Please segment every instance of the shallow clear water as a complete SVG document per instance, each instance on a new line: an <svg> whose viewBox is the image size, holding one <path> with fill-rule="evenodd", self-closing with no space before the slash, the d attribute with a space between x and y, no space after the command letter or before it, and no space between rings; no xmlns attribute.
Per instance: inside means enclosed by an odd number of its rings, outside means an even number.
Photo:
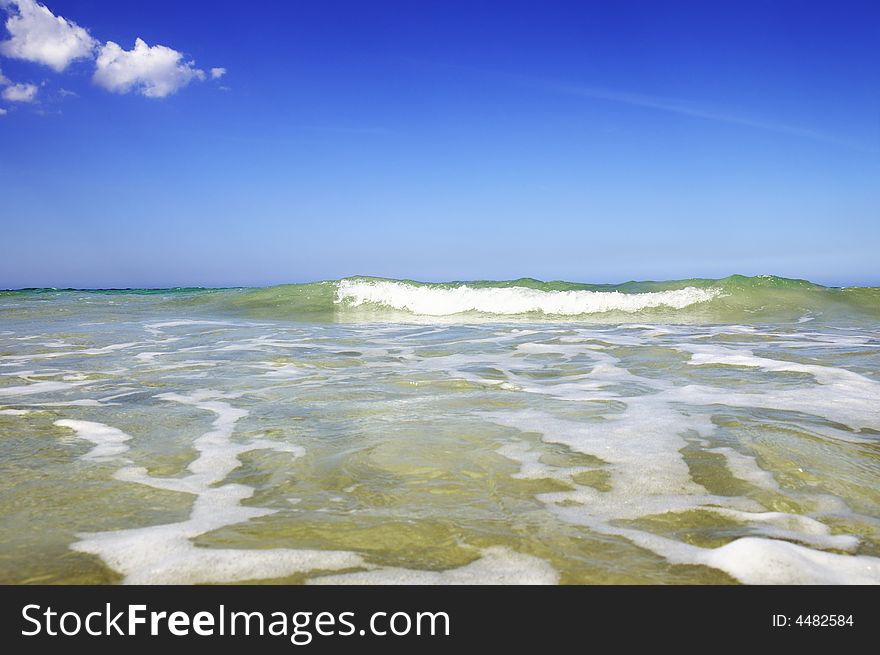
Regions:
<svg viewBox="0 0 880 655"><path fill-rule="evenodd" d="M192 292L185 304L172 294L33 292L0 296L0 583L206 582L534 582L601 583L880 582L880 341L874 320L802 316L801 321L676 322L640 314L610 323L531 317L365 317L307 322L260 312L217 311L216 292Z"/></svg>

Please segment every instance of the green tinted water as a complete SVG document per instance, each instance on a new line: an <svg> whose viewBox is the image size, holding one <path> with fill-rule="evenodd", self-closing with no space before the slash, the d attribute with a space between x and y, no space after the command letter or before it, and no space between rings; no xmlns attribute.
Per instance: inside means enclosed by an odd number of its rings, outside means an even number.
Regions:
<svg viewBox="0 0 880 655"><path fill-rule="evenodd" d="M721 283L693 281L621 288L546 286L520 280L514 289L639 293L721 287L727 295L691 305L578 316L459 314L415 315L400 307L339 298L336 282L258 290L182 290L150 293L12 292L0 299L0 583L423 581L610 583L866 582L880 580L880 342L876 329L876 290L828 290L805 283L729 279ZM457 298L442 297L437 307L456 307ZM469 282L472 289L501 287Z"/></svg>

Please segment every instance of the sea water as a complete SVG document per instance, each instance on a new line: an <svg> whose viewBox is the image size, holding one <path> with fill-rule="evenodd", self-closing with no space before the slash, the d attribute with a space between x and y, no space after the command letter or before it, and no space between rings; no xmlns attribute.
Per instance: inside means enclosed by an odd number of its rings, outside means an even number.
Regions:
<svg viewBox="0 0 880 655"><path fill-rule="evenodd" d="M880 583L880 290L831 289L793 279L734 278L606 286L529 280L432 284L363 278L261 289L39 290L0 292L0 583L180 583L249 582L302 583Z"/></svg>

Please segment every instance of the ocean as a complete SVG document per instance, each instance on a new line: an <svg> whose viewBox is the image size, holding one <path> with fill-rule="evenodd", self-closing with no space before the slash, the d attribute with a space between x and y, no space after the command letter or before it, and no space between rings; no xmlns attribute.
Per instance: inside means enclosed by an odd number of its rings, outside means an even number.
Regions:
<svg viewBox="0 0 880 655"><path fill-rule="evenodd" d="M599 583L880 583L880 288L826 288L801 279L737 277L596 285L531 280L433 283L361 278L253 289L27 290L0 292L0 583L23 583Z"/></svg>

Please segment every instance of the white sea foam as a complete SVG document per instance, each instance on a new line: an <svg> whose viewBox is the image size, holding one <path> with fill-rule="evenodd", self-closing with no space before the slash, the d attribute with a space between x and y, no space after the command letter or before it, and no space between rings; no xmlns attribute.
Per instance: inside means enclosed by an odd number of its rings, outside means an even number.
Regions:
<svg viewBox="0 0 880 655"><path fill-rule="evenodd" d="M651 308L661 307L679 309L695 304L709 301L719 296L721 291L717 289L700 289L693 287L667 291L626 294L615 291L603 292L582 290L560 291L545 291L522 287L505 287L477 288L464 285L448 288L391 281L351 279L339 281L335 301L355 306L373 304L426 316L446 316L469 312L502 315L516 315L539 313L547 315L570 316L610 312L614 311L632 313Z"/></svg>
<svg viewBox="0 0 880 655"><path fill-rule="evenodd" d="M77 437L95 444L94 448L84 455L80 459L93 460L101 460L114 458L128 450L126 442L130 440L131 436L115 428L97 422L63 419L53 422L56 426L69 428L75 432Z"/></svg>
<svg viewBox="0 0 880 655"><path fill-rule="evenodd" d="M0 387L0 397L5 396L20 396L47 393L67 389L82 383L78 383L54 381L42 381L27 385L4 387Z"/></svg>
<svg viewBox="0 0 880 655"><path fill-rule="evenodd" d="M63 402L56 402L26 403L30 407L99 407L103 405L103 403L95 399L86 398Z"/></svg>
<svg viewBox="0 0 880 655"><path fill-rule="evenodd" d="M385 584L418 585L516 584L531 585L550 585L558 583L558 574L549 563L539 558L514 551L508 548L495 546L484 549L480 558L462 567L441 571L416 570L400 568L378 568L373 570L317 577L307 581L308 584L336 585L362 585Z"/></svg>
<svg viewBox="0 0 880 655"><path fill-rule="evenodd" d="M752 484L757 487L772 491L780 491L779 486L772 473L761 468L753 457L741 453L729 447L708 448L706 452L714 452L724 455L728 469L734 477Z"/></svg>
<svg viewBox="0 0 880 655"><path fill-rule="evenodd" d="M828 526L810 517L779 512L764 511L755 503L742 498L713 496L691 479L685 463L674 446L685 443L675 434L682 432L688 421L685 416L676 428L672 416L660 411L660 429L656 432L644 428L651 423L637 413L612 426L590 426L537 414L506 415L497 422L513 425L524 431L543 433L545 441L564 443L576 451L600 457L609 462L610 490L601 491L581 485L574 485L574 490L541 494L539 498L559 517L604 533L623 537L664 557L672 563L700 564L722 570L744 583L757 584L851 584L880 583L880 558L830 553L789 542L796 541L818 548L853 551L858 547L859 539L852 535L834 535ZM744 537L717 548L703 548L637 529L618 527L617 521L673 512L677 513L697 509L714 513L748 526L762 537ZM498 452L522 463L521 477L564 478L571 470L544 465L547 471L542 474L538 458L508 445ZM775 483L762 476L745 455L731 458L736 464L732 471L755 483L773 487ZM644 426L642 430L635 429L638 422ZM625 430L628 420L636 421Z"/></svg>
<svg viewBox="0 0 880 655"><path fill-rule="evenodd" d="M714 508L705 509L734 520L761 525L762 536L797 541L820 548L854 552L860 543L857 536L844 534L834 535L828 526L808 516L779 512L746 512L725 508Z"/></svg>
<svg viewBox="0 0 880 655"><path fill-rule="evenodd" d="M743 582L750 584L880 584L880 557L842 555L820 551L784 541L751 537L737 540L716 549L707 549L697 557L707 564L723 570Z"/></svg>
<svg viewBox="0 0 880 655"><path fill-rule="evenodd" d="M698 415L687 417L646 397L644 402L632 402L623 414L604 421L582 422L557 418L542 412L524 411L492 415L498 424L514 427L524 432L542 433L544 442L564 444L575 451L596 457L608 464L606 468L612 487L610 491L600 491L589 486L575 485L575 490L547 493L540 496L550 509L567 520L587 525L620 519L633 519L666 512L694 509L704 504L734 502L739 510L761 510L760 506L746 499L730 499L713 496L691 479L689 468L679 452L687 444L680 435L689 429L699 432L712 431L708 417ZM533 461L531 467L521 471L525 476L536 477ZM556 477L551 471L545 477Z"/></svg>
<svg viewBox="0 0 880 655"><path fill-rule="evenodd" d="M863 393L877 397L880 393L880 383L857 373L839 367L798 363L767 358L754 355L751 350L739 349L715 345L698 345L686 344L679 348L692 353L690 365L704 365L709 364L757 368L769 372L797 372L812 375L818 383L831 385L835 384L852 387Z"/></svg>
<svg viewBox="0 0 880 655"><path fill-rule="evenodd" d="M844 555L817 550L782 540L757 537L743 537L717 548L703 548L636 530L608 528L608 532L624 536L639 545L660 554L672 563L689 564L701 564L722 570L741 582L748 584L880 584L880 558L868 556Z"/></svg>
<svg viewBox="0 0 880 655"><path fill-rule="evenodd" d="M745 582L876 582L876 560L859 554L861 542L874 542L879 523L873 512L870 461L862 455L880 428L880 383L873 373L878 341L870 332L837 332L823 323L808 334L795 327L629 325L593 327L567 320L512 330L506 318L479 326L439 326L439 319L426 317L427 326L379 325L268 326L264 329L216 329L211 322L149 322L156 335L141 343L99 348L49 342L49 334L8 348L12 355L37 346L54 351L3 359L0 366L18 387L0 387L9 396L50 392L45 396L0 398L8 406L40 411L32 417L10 418L28 410L0 410L7 422L36 427L64 415L60 407L110 404L113 400L150 420L177 402L211 414L202 430L173 436L174 452L193 444L196 458L182 475L163 477L148 471L158 460L152 451L133 450L131 464L118 457L128 444L110 426L87 422L96 446L85 458L101 451L100 434L111 436L105 446L118 449L116 480L191 496L192 510L166 524L83 536L72 548L99 556L128 582L161 583L231 582L306 574L316 583L424 583L557 581L551 564L506 548L489 549L471 564L442 572L399 568L386 552L379 568L352 552L269 548L255 540L256 550L195 545L207 533L279 511L278 522L313 514L329 522L372 506L372 494L385 482L354 466L358 481L333 493L303 483L291 498L276 482L290 480L282 457L256 457L250 464L272 474L266 488L282 492L273 508L253 505L253 488L230 481L245 452L261 447L298 457L303 451L287 441L236 436L236 425L248 414L233 398L246 398L258 414L247 427L275 428L289 412L310 417L300 425L310 441L340 416L357 416L357 442L381 444L386 424L391 440L423 425L438 428L438 439L413 445L411 456L449 458L448 475L459 475L452 457L467 458L466 475L492 470L501 454L517 465L501 467L518 480L552 479L564 484L540 485L509 481L492 489L503 501L506 487L555 490L535 497L546 508L513 518L573 534L587 530L627 540L674 563L711 566ZM358 463L344 439L315 441L314 462ZM679 522L712 539L729 533L730 544L704 549L681 540ZM445 438L450 426L473 438L479 449L451 449ZM228 392L192 392L199 384L183 380L207 374ZM531 537L515 531L504 539L516 549L527 550ZM96 353L104 356L62 365L50 357ZM463 306L453 288L438 308L445 312ZM439 504L425 504L430 518L450 507L438 494ZM515 288L546 300L558 293ZM563 562L571 553L562 545L551 561ZM716 495L733 477L732 496ZM152 401L156 389L180 391ZM486 418L511 430L477 425ZM574 557L559 570L578 570ZM649 316L634 314L628 320L653 321ZM618 294L628 300L652 294ZM777 429L785 432L785 439L771 439ZM399 282L405 293L418 288Z"/></svg>
<svg viewBox="0 0 880 655"><path fill-rule="evenodd" d="M812 376L817 384L792 388L766 390L762 393L740 393L713 387L690 385L677 389L682 401L697 405L724 404L732 406L776 409L820 416L857 430L864 428L880 429L880 382L840 367L782 361L754 355L752 351L713 345L680 344L676 347L691 354L690 364L754 368L773 373L785 372L802 373Z"/></svg>
<svg viewBox="0 0 880 655"><path fill-rule="evenodd" d="M67 357L87 355L103 355L130 348L139 344L139 342L125 342L101 347L87 348L79 350L59 352L39 353L24 355L8 355L0 356L0 360L11 361L26 361ZM51 347L59 347L57 346L48 346Z"/></svg>
<svg viewBox="0 0 880 655"><path fill-rule="evenodd" d="M233 324L222 321L198 320L185 319L144 324L144 329L154 335L161 335L163 331L169 328L184 327L191 328L205 326L228 326Z"/></svg>
<svg viewBox="0 0 880 655"><path fill-rule="evenodd" d="M520 471L510 476L519 479L553 479L565 481L570 481L573 475L593 469L584 466L566 467L553 467L545 465L541 460L541 452L530 448L527 443L516 440L501 446L496 452L520 464Z"/></svg>
<svg viewBox="0 0 880 655"><path fill-rule="evenodd" d="M194 406L217 415L211 428L193 443L199 456L188 465L189 474L183 477L168 478L151 476L145 468L130 466L119 469L117 479L165 490L194 494L195 499L189 518L182 522L109 532L80 535L81 540L70 546L75 550L98 555L112 568L124 574L124 583L142 584L227 582L282 577L315 569L335 570L367 566L357 554L343 551L277 549L255 550L202 548L192 543L192 538L223 527L273 513L272 509L244 506L240 502L253 494L253 488L233 483L222 484L225 478L240 465L239 455L257 448L289 453L293 457L301 456L304 450L296 445L256 438L248 443L235 443L231 439L236 423L249 413L245 410L236 408L219 399L220 395L206 390L187 395L168 393L158 395L160 399Z"/></svg>
<svg viewBox="0 0 880 655"><path fill-rule="evenodd" d="M147 351L136 354L134 357L138 360L144 362L152 362L153 359L158 356L167 354L169 354L161 351Z"/></svg>
<svg viewBox="0 0 880 655"><path fill-rule="evenodd" d="M693 354L692 364L734 365L774 372L790 371L809 374L815 380L804 386L771 389L759 395L700 385L678 386L667 380L641 377L625 369L607 352L585 349L586 344L525 344L516 349L525 356L555 354L568 358L587 356L597 361L590 373L561 384L533 383L522 390L575 402L613 398L623 410L603 414L601 420L569 420L536 410L492 413L493 421L529 433L540 433L544 442L558 443L605 461L609 488L602 491L573 482L574 469L543 464L538 454L516 439L497 451L521 464L517 478L559 478L574 486L573 490L540 494L538 498L560 518L608 534L622 536L677 563L701 564L719 569L746 583L841 583L880 582L880 559L824 552L819 549L855 552L859 544L858 536L832 533L830 527L811 517L768 510L750 498L713 495L695 481L681 452L687 434L704 442L716 431L711 419L711 405L761 407L810 413L851 425L875 425L878 382L841 368L792 363L757 357L749 351L712 346L675 345ZM638 529L619 527L619 521L692 510L711 512L741 523L759 537L741 538L717 549L701 548ZM724 456L732 476L775 494L783 492L771 473L760 468L755 458L728 447L707 448ZM641 389L633 395L613 386L618 382ZM844 506L836 508L846 514L849 510Z"/></svg>

